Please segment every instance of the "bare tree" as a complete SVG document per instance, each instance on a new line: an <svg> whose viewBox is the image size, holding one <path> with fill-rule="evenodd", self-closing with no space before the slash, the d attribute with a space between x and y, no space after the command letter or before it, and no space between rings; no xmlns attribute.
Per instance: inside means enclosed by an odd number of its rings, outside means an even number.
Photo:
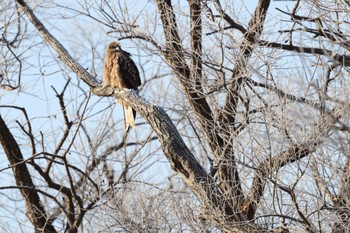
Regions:
<svg viewBox="0 0 350 233"><path fill-rule="evenodd" d="M66 4L55 1L47 3L29 3L23 0L3 3L2 10L5 24L1 25L1 96L0 141L7 159L7 164L2 162L0 176L11 177L9 183L0 187L6 200L12 200L8 195L15 190L22 195L5 209L15 214L16 203L26 209L26 215L36 232L97 232L112 232L116 231L137 232L205 231L218 232L348 232L350 226L349 203L349 70L350 62L348 33L350 4L346 1L325 0L321 1L282 1L256 0L253 6L243 1L167 0L141 1L105 1L97 2L82 1ZM102 87L100 81L105 47L108 41L87 33L96 30L117 39L129 48L142 73L143 85L140 92ZM122 117L115 116L113 98L124 99L140 116L137 128L129 133L122 131ZM40 114L30 113L32 106L22 106L17 100L6 100L15 93L20 96L29 93L48 105L56 105ZM30 227L17 219L13 219L24 232ZM32 83L43 82L43 90L37 93ZM166 162L174 171L168 171L162 162ZM50 85L50 77L61 80ZM78 25L76 29L63 27L63 25Z"/></svg>

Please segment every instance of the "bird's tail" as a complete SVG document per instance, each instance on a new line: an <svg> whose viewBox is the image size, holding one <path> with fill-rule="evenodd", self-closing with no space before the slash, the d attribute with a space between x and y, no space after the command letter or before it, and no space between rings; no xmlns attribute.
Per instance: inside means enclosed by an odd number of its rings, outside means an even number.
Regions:
<svg viewBox="0 0 350 233"><path fill-rule="evenodd" d="M130 126L134 128L135 128L135 125L136 111L133 109L123 101L124 118L125 124L125 130L128 131Z"/></svg>

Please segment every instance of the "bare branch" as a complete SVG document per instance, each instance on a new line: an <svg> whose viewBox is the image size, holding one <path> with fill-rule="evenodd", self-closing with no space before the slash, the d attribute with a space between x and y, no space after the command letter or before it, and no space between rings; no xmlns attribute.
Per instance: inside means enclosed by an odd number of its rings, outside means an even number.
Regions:
<svg viewBox="0 0 350 233"><path fill-rule="evenodd" d="M321 116L319 123L316 125L312 135L310 137L305 143L290 146L287 150L271 158L267 158L256 168L255 175L248 197L243 205L244 212L245 212L249 219L253 219L257 209L257 206L264 192L265 186L267 182L267 178L272 172L281 168L289 164L293 163L302 159L308 156L315 151L317 146L322 143L322 139L329 131L339 118L341 114L339 110L333 110L335 111L328 112Z"/></svg>
<svg viewBox="0 0 350 233"><path fill-rule="evenodd" d="M245 35L245 39L242 43L240 47L240 54L236 61L234 70L231 77L232 83L229 87L228 92L225 103L224 112L224 119L226 123L231 124L235 123L236 109L239 99L238 93L246 79L247 73L247 60L251 55L254 49L255 44L263 30L263 27L266 15L268 9L270 4L270 0L260 0L253 16L248 25L247 33Z"/></svg>
<svg viewBox="0 0 350 233"><path fill-rule="evenodd" d="M85 82L91 87L95 87L98 85L93 81L95 80L93 76L86 71L83 67L74 60L68 52L63 46L46 28L35 15L32 10L24 0L17 0L17 1L31 22L41 34L42 37L44 41L50 45L58 54L60 59L73 71L78 74L81 78Z"/></svg>
<svg viewBox="0 0 350 233"><path fill-rule="evenodd" d="M30 187L34 189L20 189L22 195L25 201L26 205L26 209L28 218L29 218L36 230L36 232L56 232L54 226L47 220L49 219L33 182L30 174L25 163L21 163L23 157L20 149L16 141L3 120L0 115L0 142L11 165L18 164L12 167L17 186L22 187Z"/></svg>

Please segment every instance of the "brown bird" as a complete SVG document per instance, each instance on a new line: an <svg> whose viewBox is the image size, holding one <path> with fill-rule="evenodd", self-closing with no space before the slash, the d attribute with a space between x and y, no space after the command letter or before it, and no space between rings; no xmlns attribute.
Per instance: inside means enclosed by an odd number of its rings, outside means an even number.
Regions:
<svg viewBox="0 0 350 233"><path fill-rule="evenodd" d="M131 58L131 54L121 49L119 42L111 42L107 48L106 53L106 57L104 65L103 78L104 82L104 86L111 86L115 88L124 88L137 90L141 83L139 72L135 63ZM135 123L136 111L129 106L126 101L122 100L118 100L119 104L123 105L125 125L126 132L130 126L135 128Z"/></svg>

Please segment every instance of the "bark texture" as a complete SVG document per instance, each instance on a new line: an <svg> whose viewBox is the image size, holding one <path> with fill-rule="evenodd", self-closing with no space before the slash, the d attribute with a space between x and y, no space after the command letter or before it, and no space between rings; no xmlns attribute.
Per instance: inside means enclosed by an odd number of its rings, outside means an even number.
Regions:
<svg viewBox="0 0 350 233"><path fill-rule="evenodd" d="M0 142L4 150L13 172L16 183L22 195L26 205L26 214L31 222L35 228L35 233L44 232L56 232L56 231L52 224L48 221L48 217L39 196L37 191L35 190L35 186L32 180L32 176L29 172L18 144L3 120L0 115Z"/></svg>

